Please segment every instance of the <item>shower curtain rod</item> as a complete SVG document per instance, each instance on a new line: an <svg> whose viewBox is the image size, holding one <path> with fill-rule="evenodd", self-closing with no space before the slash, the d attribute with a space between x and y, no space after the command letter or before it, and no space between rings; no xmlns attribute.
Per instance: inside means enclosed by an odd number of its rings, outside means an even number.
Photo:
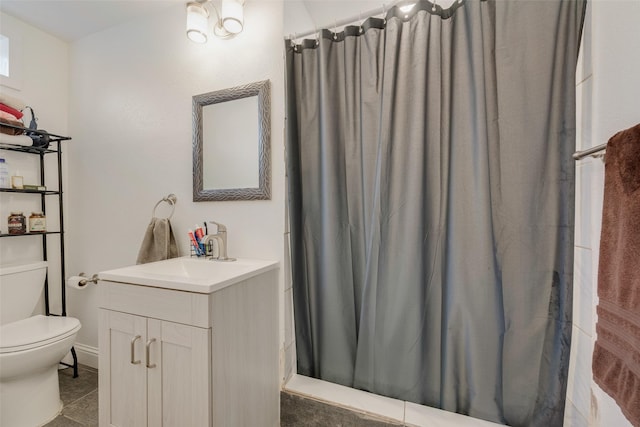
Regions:
<svg viewBox="0 0 640 427"><path fill-rule="evenodd" d="M294 33L289 35L289 39L292 40L302 39L319 33L326 28L333 28L335 32L338 27L343 27L357 22L360 23L371 17L383 14L386 14L387 11L396 6L401 5L417 4L420 0L394 0L388 6L384 2L381 7L367 11L356 16L334 21L333 25L327 24L313 30L300 34ZM438 0L429 0L434 6L438 4ZM461 2L464 0L454 0L447 8L457 1L457 2Z"/></svg>
<svg viewBox="0 0 640 427"><path fill-rule="evenodd" d="M329 25L325 25L317 29L300 34L294 33L290 39L295 40L311 36L317 34L322 31L323 28L333 28L334 32L338 27L343 27L348 25L359 21L363 21L371 17L382 14L394 6L398 2L393 2L388 9L384 3L381 7L376 9L365 12L359 15L340 20L336 20L333 24L333 26ZM365 18L361 19L363 15Z"/></svg>
<svg viewBox="0 0 640 427"><path fill-rule="evenodd" d="M574 153L572 157L573 157L574 160L580 160L587 156L595 154L606 149L607 144L605 143L582 151L578 151Z"/></svg>

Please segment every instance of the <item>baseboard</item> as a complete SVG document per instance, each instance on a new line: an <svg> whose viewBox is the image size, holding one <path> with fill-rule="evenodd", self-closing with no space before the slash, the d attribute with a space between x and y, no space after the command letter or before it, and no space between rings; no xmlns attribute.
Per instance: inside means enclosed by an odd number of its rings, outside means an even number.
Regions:
<svg viewBox="0 0 640 427"><path fill-rule="evenodd" d="M79 363L93 368L98 370L99 353L98 348L86 345L79 343L75 343L74 346L76 352L77 358ZM73 361L71 354L68 354L63 361L67 363L72 363Z"/></svg>

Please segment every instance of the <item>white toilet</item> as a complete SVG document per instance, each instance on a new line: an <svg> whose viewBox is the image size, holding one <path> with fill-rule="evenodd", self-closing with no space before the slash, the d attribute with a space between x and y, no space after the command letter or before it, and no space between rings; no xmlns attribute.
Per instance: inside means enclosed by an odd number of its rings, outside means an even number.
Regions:
<svg viewBox="0 0 640 427"><path fill-rule="evenodd" d="M24 265L0 266L0 426L23 427L31 427L42 426L56 417L62 408L59 392L58 379L58 364L70 350L81 326L78 318L32 315L43 292L47 266L45 260Z"/></svg>

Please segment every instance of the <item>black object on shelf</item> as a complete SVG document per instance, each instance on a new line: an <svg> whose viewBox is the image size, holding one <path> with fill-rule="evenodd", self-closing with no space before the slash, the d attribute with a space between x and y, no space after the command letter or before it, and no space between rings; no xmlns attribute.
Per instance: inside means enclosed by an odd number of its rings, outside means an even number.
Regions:
<svg viewBox="0 0 640 427"><path fill-rule="evenodd" d="M35 233L15 234L0 234L0 238L11 237L40 236L42 240L43 260L48 261L47 246L47 236L59 234L60 255L61 289L61 314L51 313L49 299L49 268L45 280L45 312L47 316L66 316L65 258L64 235L63 189L62 164L62 148L60 142L72 139L69 137L53 134L40 130L35 130L3 123L2 126L22 130L26 133L32 133L48 138L49 144L45 147L26 146L17 144L5 143L0 143L0 150L19 152L38 155L40 162L40 185L45 187L45 155L55 153L57 158L57 190L36 190L5 188L0 188L0 192L13 193L35 194L41 197L41 211L46 214L47 196L57 196L59 208L59 231L51 231ZM75 348L71 347L71 352L73 359L72 365L61 362L62 364L73 368L73 378L78 377L78 363Z"/></svg>

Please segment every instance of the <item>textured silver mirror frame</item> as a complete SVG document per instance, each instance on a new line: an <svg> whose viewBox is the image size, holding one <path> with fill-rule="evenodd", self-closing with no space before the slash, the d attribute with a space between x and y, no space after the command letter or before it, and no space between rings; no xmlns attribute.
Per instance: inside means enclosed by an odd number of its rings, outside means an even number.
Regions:
<svg viewBox="0 0 640 427"><path fill-rule="evenodd" d="M192 100L193 128L193 202L206 201L257 200L271 200L271 166L270 143L271 130L270 97L270 81L266 80L249 84L193 96ZM215 189L203 189L203 106L254 96L258 96L258 113L259 123L258 127L259 133L257 142L259 146L259 180L257 188Z"/></svg>

